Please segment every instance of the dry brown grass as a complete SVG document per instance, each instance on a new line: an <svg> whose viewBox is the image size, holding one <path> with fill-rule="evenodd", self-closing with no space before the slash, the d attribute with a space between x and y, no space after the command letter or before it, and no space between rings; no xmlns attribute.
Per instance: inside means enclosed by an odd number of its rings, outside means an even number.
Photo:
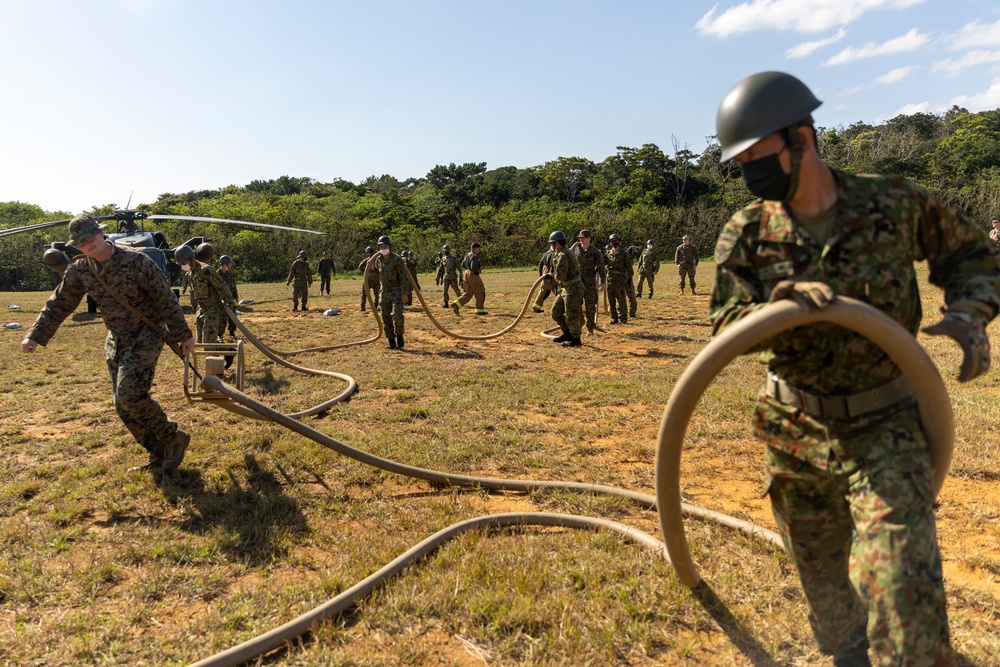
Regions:
<svg viewBox="0 0 1000 667"><path fill-rule="evenodd" d="M657 534L656 516L617 500L564 493L496 494L435 488L364 467L277 427L183 401L180 362L164 353L153 393L170 414L195 436L182 470L158 486L147 475L124 472L143 457L113 412L101 350L105 329L99 321L78 313L33 357L16 351L24 331L0 330L4 348L0 379L0 665L184 664L281 624L352 584L439 528L482 513L536 509L608 516ZM678 583L668 566L634 545L608 534L534 529L465 535L409 571L344 618L324 623L302 641L268 657L268 664L435 665L516 664L824 664L811 639L797 582L781 553L714 525L689 520L687 528L696 561L721 604L694 595ZM640 300L640 319L585 340L582 350L563 349L537 335L552 324L547 315L532 315L508 337L467 344L441 336L419 312L407 311L407 351L392 353L378 345L313 355L298 362L354 375L362 386L356 398L312 423L352 446L412 464L461 473L595 482L652 492L655 432L668 394L685 366L708 340L707 296L679 297L667 266L653 301ZM998 372L964 387L951 380L961 359L951 343L921 338L949 379L959 430L952 477L944 487L938 518L955 644L965 664L1000 665L1000 481ZM749 436L747 415L761 384L761 368L742 357L708 391L691 426L682 477L686 500L774 527L767 501L761 499L761 449ZM243 319L277 347L294 348L361 339L375 328L370 314L358 313L359 281L334 281L336 296L312 299L313 312L292 314L284 285L242 285L243 296L257 301ZM250 352L247 390L287 413L312 405L341 390L326 380L292 374ZM468 334L499 330L514 317L534 273L485 273L490 316L456 318L430 289L427 297L445 323ZM0 294L0 307L16 302L24 311L5 318L30 325L47 294ZM925 286L925 313L936 313L940 293ZM342 306L338 317L320 317L321 308ZM699 270L707 295L712 266Z"/></svg>

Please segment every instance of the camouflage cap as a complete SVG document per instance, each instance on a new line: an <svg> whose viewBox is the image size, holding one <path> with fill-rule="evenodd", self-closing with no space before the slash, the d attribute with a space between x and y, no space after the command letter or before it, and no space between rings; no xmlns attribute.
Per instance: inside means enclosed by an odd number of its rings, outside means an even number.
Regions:
<svg viewBox="0 0 1000 667"><path fill-rule="evenodd" d="M580 231L577 237L578 238L591 238L591 233L587 230L585 229Z"/></svg>
<svg viewBox="0 0 1000 667"><path fill-rule="evenodd" d="M103 226L94 218L87 214L79 214L72 219L69 224L69 230L71 238L67 245L74 246L94 235L100 234L103 235L104 231Z"/></svg>

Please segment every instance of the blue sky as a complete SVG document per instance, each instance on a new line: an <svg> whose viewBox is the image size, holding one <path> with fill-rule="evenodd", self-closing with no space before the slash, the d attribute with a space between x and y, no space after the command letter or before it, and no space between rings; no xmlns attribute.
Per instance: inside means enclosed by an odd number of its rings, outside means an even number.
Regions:
<svg viewBox="0 0 1000 667"><path fill-rule="evenodd" d="M745 75L772 68L802 77L824 103L814 115L819 125L830 127L882 120L913 111L941 112L956 104L975 111L1000 107L1000 3L975 0L811 0L592 2L585 0L375 2L216 0L0 0L0 201L21 201L71 213L102 204L149 203L162 193L216 188L284 175L359 181L370 175L423 176L436 164L487 161L488 168L538 165L561 156L582 156L599 162L619 147L655 143L670 154L675 146L701 152L713 133L716 107L727 90Z"/></svg>

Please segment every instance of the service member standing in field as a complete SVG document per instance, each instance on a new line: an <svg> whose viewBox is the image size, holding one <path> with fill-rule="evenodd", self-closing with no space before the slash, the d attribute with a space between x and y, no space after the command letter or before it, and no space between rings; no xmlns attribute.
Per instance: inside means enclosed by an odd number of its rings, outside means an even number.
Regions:
<svg viewBox="0 0 1000 667"><path fill-rule="evenodd" d="M229 255L223 255L219 261L220 266L219 270L219 274L226 284L230 291L234 304L238 303L239 299L237 283L232 267L233 261ZM236 336L236 326L234 322L227 317L229 337L234 340ZM220 338L223 332L220 330Z"/></svg>
<svg viewBox="0 0 1000 667"><path fill-rule="evenodd" d="M442 275L443 293L443 307L449 307L449 290L454 289L456 295L460 297L462 293L458 281L458 276L459 260L451 254L451 250L450 245L445 244L442 249L444 254L441 260L439 271Z"/></svg>
<svg viewBox="0 0 1000 667"><path fill-rule="evenodd" d="M367 294L367 290L371 290L373 302L373 309L378 311L380 296L380 280L378 271L374 262L371 262L371 266L368 270L367 289L363 279L361 294L361 312L365 311L368 298ZM358 270L364 275L367 266L375 255L375 250L371 245L365 248L366 257L358 264Z"/></svg>
<svg viewBox="0 0 1000 667"><path fill-rule="evenodd" d="M585 308L587 327L590 334L595 331L599 291L606 288L607 271L605 267L604 255L592 243L591 233L587 230L580 230L576 241L571 248L576 255L578 260L584 291L583 295ZM598 286L598 276L601 280Z"/></svg>
<svg viewBox="0 0 1000 667"><path fill-rule="evenodd" d="M175 251L174 259L191 277L191 289L198 304L196 319L197 339L199 343L216 343L225 330L228 317L224 309L224 304L235 307L235 301L226 282L210 265L198 261L190 246L182 246Z"/></svg>
<svg viewBox="0 0 1000 667"><path fill-rule="evenodd" d="M1000 244L1000 218L994 218L992 221L992 228L989 233L989 238L996 243Z"/></svg>
<svg viewBox="0 0 1000 667"><path fill-rule="evenodd" d="M480 254L481 248L479 242L475 242L471 245L470 252L462 259L463 277L463 284L465 291L460 298L451 304L456 314L460 314L460 309L474 297L476 302L476 314L481 315L488 314L484 307L486 298L485 287L481 278L481 265Z"/></svg>
<svg viewBox="0 0 1000 667"><path fill-rule="evenodd" d="M611 315L610 324L624 324L628 322L627 297L627 285L631 270L631 263L621 246L620 234L612 233L609 239L610 248L605 251L605 263L607 270L607 290Z"/></svg>
<svg viewBox="0 0 1000 667"><path fill-rule="evenodd" d="M303 250L298 253L297 259L292 263L288 277L286 281L286 286L293 283L293 312L299 310L299 301L301 300L303 311L308 311L307 303L308 299L308 288L312 283L311 270L307 261L308 253Z"/></svg>
<svg viewBox="0 0 1000 667"><path fill-rule="evenodd" d="M537 313L543 312L543 304L553 290L546 287L544 281L533 304L533 311ZM551 262L553 251L551 248L541 255L538 267L538 273L540 277L551 272Z"/></svg>
<svg viewBox="0 0 1000 667"><path fill-rule="evenodd" d="M766 390L757 401L753 419L755 435L765 442L770 499L783 544L799 575L810 611L809 620L819 647L838 667L956 665L950 640L934 513L933 472L912 391L887 353L859 335L840 327L815 325L796 328L767 340L759 357L767 365ZM948 308L942 320L924 332L953 337L965 351L959 381L965 382L989 370L991 352L985 329L1000 307L999 250L981 231L942 205L935 196L903 178L857 175L828 168L819 157L811 113L821 104L801 81L785 73L763 72L744 79L726 95L718 111L717 126L723 161L737 160L749 189L761 199L735 214L722 231L715 250L717 273L710 314L716 333L774 300L791 298L808 308L825 308L838 294L866 301L916 334L922 315L914 262L927 260L931 282L943 288Z"/></svg>
<svg viewBox="0 0 1000 667"><path fill-rule="evenodd" d="M638 265L638 271L640 276L637 288L637 297L642 298L643 285L644 281L648 283L649 299L653 299L653 287L655 276L658 272L660 265L660 261L654 247L654 243L653 239L649 239L646 244L646 248L642 252L639 258Z"/></svg>
<svg viewBox="0 0 1000 667"><path fill-rule="evenodd" d="M685 235L682 239L682 244L678 246L675 252L675 263L678 267L680 283L680 293L684 295L685 285L685 276L689 284L692 296L696 294L696 284L695 279L696 269L699 262L699 257L697 248L692 244L688 235Z"/></svg>
<svg viewBox="0 0 1000 667"><path fill-rule="evenodd" d="M435 285L440 287L443 276L443 272L442 261L443 251L438 251L435 259L433 265L435 269Z"/></svg>
<svg viewBox="0 0 1000 667"><path fill-rule="evenodd" d="M631 318L637 318L637 299L634 278L635 271L633 265L633 260L638 258L641 249L637 246L630 246L622 252L626 259L628 276L626 283L626 294L629 304L629 312Z"/></svg>
<svg viewBox="0 0 1000 667"><path fill-rule="evenodd" d="M63 276L21 344L22 352L33 353L38 345L45 346L65 319L74 312L84 295L90 294L99 304L101 315L108 330L104 351L112 386L115 410L136 441L148 452L149 462L142 468L169 472L181 463L190 437L168 418L159 405L149 394L164 339L172 345L180 345L181 354L194 350L195 342L178 302L170 289L163 271L144 254L110 244L104 237L102 228L92 216L80 214L69 222L70 244L82 251L84 257L70 263Z"/></svg>
<svg viewBox="0 0 1000 667"><path fill-rule="evenodd" d="M381 290L381 315L385 334L388 341L387 349L404 349L404 321L402 297L408 283L402 258L391 252L391 241L389 236L383 235L378 239L379 253L372 261L380 276Z"/></svg>
<svg viewBox="0 0 1000 667"><path fill-rule="evenodd" d="M413 278L413 282L418 290L421 289L417 275L417 262L412 251L403 251L402 256L405 266L409 273ZM413 305L413 299L412 295L413 287L410 282L406 280L405 296L403 301L404 305Z"/></svg>
<svg viewBox="0 0 1000 667"><path fill-rule="evenodd" d="M550 312L553 319L562 330L562 335L554 338L554 342L562 343L564 347L578 347L582 345L580 336L583 318L582 310L584 287L581 279L579 262L575 253L566 249L566 233L557 230L550 235L549 242L552 253L552 273L548 274L556 285L556 296Z"/></svg>
<svg viewBox="0 0 1000 667"><path fill-rule="evenodd" d="M323 296L324 288L328 297L330 295L331 277L335 277L336 273L335 264L334 260L330 256L329 251L324 251L323 256L318 265L318 271L321 283L320 292Z"/></svg>

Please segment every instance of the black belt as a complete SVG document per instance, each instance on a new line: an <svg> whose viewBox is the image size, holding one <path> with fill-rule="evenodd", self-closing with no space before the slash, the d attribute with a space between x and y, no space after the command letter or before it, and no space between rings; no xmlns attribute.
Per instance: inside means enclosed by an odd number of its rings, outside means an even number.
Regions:
<svg viewBox="0 0 1000 667"><path fill-rule="evenodd" d="M849 419L893 405L913 397L913 391L908 379L901 377L874 388L853 394L839 395L824 395L803 390L784 381L771 371L767 372L766 394L781 402L800 409L814 416L839 419Z"/></svg>

